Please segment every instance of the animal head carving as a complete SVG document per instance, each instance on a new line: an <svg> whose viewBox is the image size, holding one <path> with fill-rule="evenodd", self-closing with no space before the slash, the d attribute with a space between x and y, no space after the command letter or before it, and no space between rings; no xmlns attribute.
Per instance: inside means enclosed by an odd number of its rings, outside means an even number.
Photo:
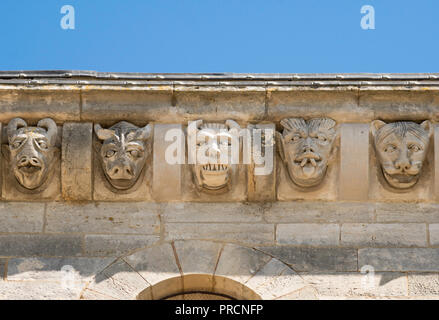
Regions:
<svg viewBox="0 0 439 320"><path fill-rule="evenodd" d="M41 186L46 180L55 157L57 132L57 125L52 119L46 118L39 121L36 127L30 127L22 118L14 118L9 123L7 127L8 145L6 148L11 167L16 178L20 185L29 190L33 190Z"/></svg>
<svg viewBox="0 0 439 320"><path fill-rule="evenodd" d="M196 159L195 164L192 164L192 171L195 182L198 188L212 191L225 189L231 183L232 171L232 167L237 164L232 161L233 156L232 147L240 147L239 141L240 127L234 120L228 120L224 123L203 123L202 119L191 123L188 127L188 141L195 141L196 145L194 150L188 149L193 155L193 159ZM235 146L234 141L238 144Z"/></svg>
<svg viewBox="0 0 439 320"><path fill-rule="evenodd" d="M385 122L378 120L372 121L372 134L374 138L374 143L377 156L379 162L384 176L387 182L394 188L403 189L409 188L415 185L418 181L427 152L431 135L433 130L430 121L425 121L420 124L412 122L395 122L386 124Z"/></svg>
<svg viewBox="0 0 439 320"><path fill-rule="evenodd" d="M99 124L95 124L94 130L98 138L103 141L101 148L100 146L99 154L103 170L106 177L110 184L115 188L119 190L126 190L134 186L138 179L145 165L148 155L146 142L153 132L151 123L144 127L140 128L128 122L122 121L107 129L103 129Z"/></svg>
<svg viewBox="0 0 439 320"><path fill-rule="evenodd" d="M284 129L282 133L277 132L276 136L278 143L280 156L285 163L291 180L297 185L301 187L312 187L318 185L324 178L336 133L335 127L336 123L334 120L327 118L312 119L307 121L301 118L289 118L283 119L280 123Z"/></svg>

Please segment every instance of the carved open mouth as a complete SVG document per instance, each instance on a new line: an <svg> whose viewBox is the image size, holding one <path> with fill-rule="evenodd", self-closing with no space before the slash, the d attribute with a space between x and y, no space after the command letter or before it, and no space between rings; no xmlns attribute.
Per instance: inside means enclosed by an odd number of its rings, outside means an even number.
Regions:
<svg viewBox="0 0 439 320"><path fill-rule="evenodd" d="M35 166L31 164L26 164L28 165L20 166L19 165L19 170L25 173L31 174L40 171L42 169L41 166Z"/></svg>
<svg viewBox="0 0 439 320"><path fill-rule="evenodd" d="M202 166L203 174L222 174L228 171L228 165L222 164L207 164Z"/></svg>
<svg viewBox="0 0 439 320"><path fill-rule="evenodd" d="M414 178L416 178L417 175L401 174L395 174L391 175L387 174L386 175L391 177L392 179L396 180L401 183L408 183L412 182Z"/></svg>
<svg viewBox="0 0 439 320"><path fill-rule="evenodd" d="M302 168L307 166L311 166L316 167L321 160L321 158L317 155L313 153L305 153L305 154L298 156L294 161L296 164L301 166Z"/></svg>

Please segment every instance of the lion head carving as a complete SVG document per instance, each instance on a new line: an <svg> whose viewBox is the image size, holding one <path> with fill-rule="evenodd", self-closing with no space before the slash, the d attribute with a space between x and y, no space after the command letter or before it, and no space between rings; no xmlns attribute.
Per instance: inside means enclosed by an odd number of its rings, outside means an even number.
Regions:
<svg viewBox="0 0 439 320"><path fill-rule="evenodd" d="M404 189L414 186L418 181L427 152L430 138L432 134L432 126L429 121L425 121L420 124L412 122L395 122L386 124L385 122L378 120L372 121L372 134L374 138L374 143L377 156L379 162L385 179L393 188Z"/></svg>

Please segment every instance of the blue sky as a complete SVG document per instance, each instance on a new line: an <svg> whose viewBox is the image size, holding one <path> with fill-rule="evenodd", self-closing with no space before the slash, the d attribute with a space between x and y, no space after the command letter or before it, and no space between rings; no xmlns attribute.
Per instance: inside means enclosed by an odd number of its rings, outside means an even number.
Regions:
<svg viewBox="0 0 439 320"><path fill-rule="evenodd" d="M433 0L188 0L0 0L0 31L1 37L0 70L32 70L67 69L121 72L233 72L278 73L401 72L439 72L439 0ZM75 8L75 30L63 30L59 24L63 16L60 12L61 7L68 4ZM360 25L362 15L360 11L363 5L372 5L375 9L375 30L363 30Z"/></svg>

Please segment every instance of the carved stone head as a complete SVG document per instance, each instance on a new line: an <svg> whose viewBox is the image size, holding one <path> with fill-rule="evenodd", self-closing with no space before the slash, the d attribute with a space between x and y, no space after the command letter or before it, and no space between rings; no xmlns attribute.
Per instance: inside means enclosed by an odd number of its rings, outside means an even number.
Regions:
<svg viewBox="0 0 439 320"><path fill-rule="evenodd" d="M372 121L372 134L374 138L375 150L382 169L383 174L387 182L394 188L403 189L409 188L415 185L418 181L427 152L430 138L432 134L432 127L430 121L425 121L420 124L412 122L395 122L386 124L385 122L378 120Z"/></svg>
<svg viewBox="0 0 439 320"><path fill-rule="evenodd" d="M110 184L115 188L119 190L126 190L132 187L137 181L144 167L149 154L147 154L146 141L151 135L152 131L152 127L149 123L147 126L140 128L128 122L122 121L107 129L103 129L99 124L95 124L94 129L98 138L103 141L101 148L100 146L99 154L103 170L106 177Z"/></svg>
<svg viewBox="0 0 439 320"><path fill-rule="evenodd" d="M23 119L19 118L14 118L9 123L7 127L8 144L6 153L9 159L11 167L16 178L20 185L27 189L32 190L36 189L42 185L46 180L55 157L57 132L57 125L52 119L46 118L39 121L36 127L29 127Z"/></svg>
<svg viewBox="0 0 439 320"><path fill-rule="evenodd" d="M283 128L283 133L277 133L278 148L281 158L285 163L291 180L297 185L301 187L312 187L318 185L324 178L336 133L335 127L336 123L334 120L327 118L312 119L307 121L301 118L290 118L284 119L280 122Z"/></svg>
<svg viewBox="0 0 439 320"><path fill-rule="evenodd" d="M195 183L198 188L213 191L221 190L227 187L231 183L232 169L233 165L237 165L232 161L232 147L240 148L239 139L240 126L234 120L228 120L224 123L204 123L200 119L189 124L188 131L188 146L195 163L191 165ZM191 151L191 145L190 141L194 141L194 144ZM237 140L237 144L233 143Z"/></svg>

